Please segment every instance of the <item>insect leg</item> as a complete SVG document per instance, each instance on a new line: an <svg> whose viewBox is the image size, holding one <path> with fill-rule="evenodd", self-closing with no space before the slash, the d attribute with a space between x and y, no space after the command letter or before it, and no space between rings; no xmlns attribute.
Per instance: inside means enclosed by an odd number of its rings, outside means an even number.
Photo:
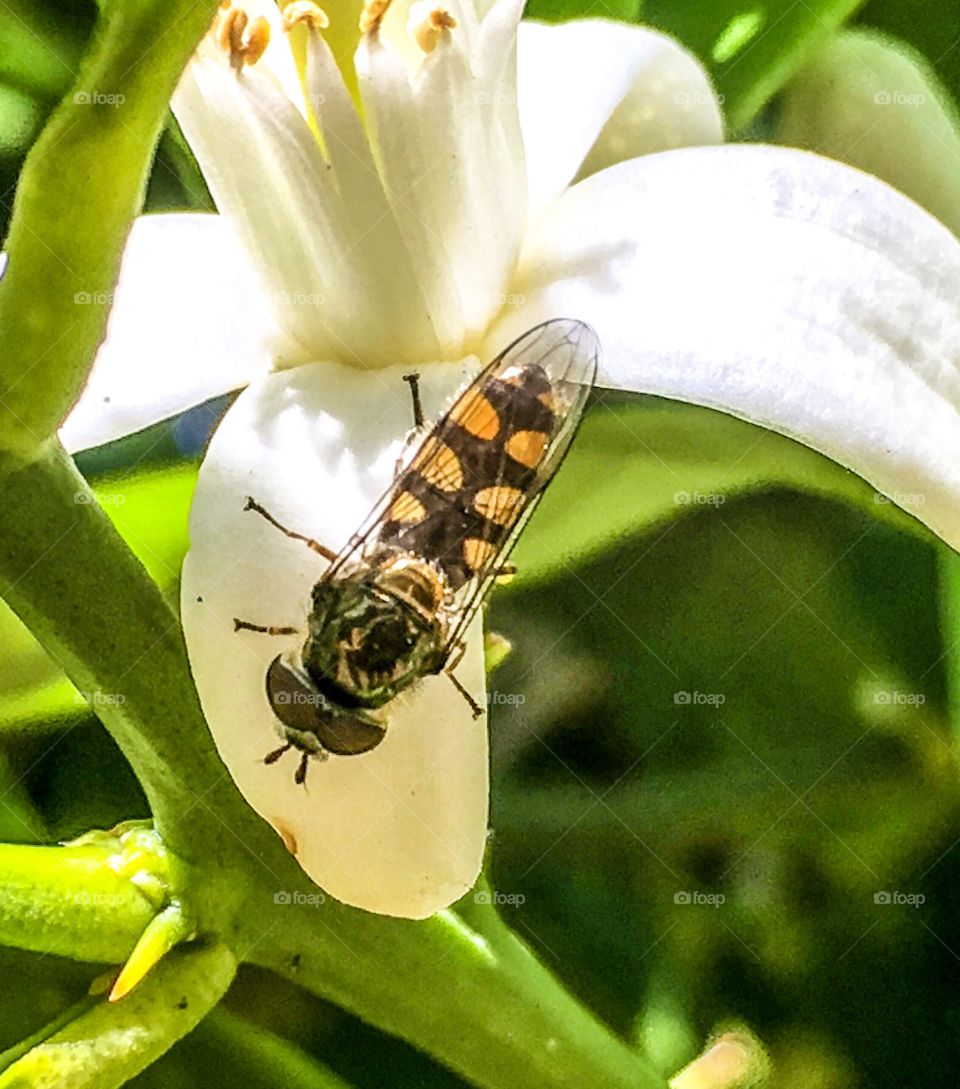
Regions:
<svg viewBox="0 0 960 1089"><path fill-rule="evenodd" d="M235 627L233 631L247 630L270 635L279 635L298 634L299 628L284 626L264 626L240 619L235 617L234 622Z"/></svg>
<svg viewBox="0 0 960 1089"><path fill-rule="evenodd" d="M454 674L454 670L460 664L466 649L466 644L462 642L457 645L451 659L444 668L444 672L466 701L471 709L474 719L478 718L482 713L483 709L474 699Z"/></svg>
<svg viewBox="0 0 960 1089"><path fill-rule="evenodd" d="M309 758L309 754L305 751L302 755L300 763L294 777L295 781L297 785L305 785Z"/></svg>
<svg viewBox="0 0 960 1089"><path fill-rule="evenodd" d="M424 425L425 420L423 412L419 389L419 373L410 373L402 376L403 381L407 382L410 386L413 405L414 427L417 430L421 429Z"/></svg>
<svg viewBox="0 0 960 1089"><path fill-rule="evenodd" d="M311 549L326 559L332 562L337 554L312 538L289 529L281 524L267 511L251 497L247 497L244 511L252 510L260 515L289 538L303 541Z"/></svg>
<svg viewBox="0 0 960 1089"><path fill-rule="evenodd" d="M281 747L267 754L263 759L263 763L269 765L273 764L292 747L291 743L287 743Z"/></svg>

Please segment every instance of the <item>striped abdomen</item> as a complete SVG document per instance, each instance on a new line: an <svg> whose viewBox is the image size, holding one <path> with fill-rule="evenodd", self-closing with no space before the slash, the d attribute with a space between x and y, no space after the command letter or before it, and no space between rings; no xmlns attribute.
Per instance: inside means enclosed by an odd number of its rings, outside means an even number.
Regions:
<svg viewBox="0 0 960 1089"><path fill-rule="evenodd" d="M457 590L475 575L486 570L504 545L527 506L542 487L543 479L539 469L549 448L557 420L553 387L543 368L536 364L515 364L466 391L425 441L398 480L377 538L383 543L432 560L442 569L451 590Z"/></svg>

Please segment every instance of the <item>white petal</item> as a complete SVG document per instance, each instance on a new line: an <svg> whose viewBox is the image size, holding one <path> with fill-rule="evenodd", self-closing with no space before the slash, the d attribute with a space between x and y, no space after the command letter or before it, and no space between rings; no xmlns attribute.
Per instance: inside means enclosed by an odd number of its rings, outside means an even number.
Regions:
<svg viewBox="0 0 960 1089"><path fill-rule="evenodd" d="M218 428L202 467L191 516L191 546L183 569L182 616L191 664L203 708L221 756L249 804L295 845L298 862L323 891L346 903L379 913L420 919L453 902L472 886L480 870L487 829L487 747L485 719L474 720L463 698L445 676L429 677L392 704L386 740L368 754L311 762L305 787L293 783L298 754L289 753L270 767L262 757L280 744L265 690L266 668L278 653L302 644L302 639L234 631L233 617L270 625L305 627L311 588L327 564L304 544L286 537L253 511L243 511L247 495L255 498L284 524L335 549L345 544L389 484L402 438L411 424L410 394L398 368L363 372L331 363L307 365L272 375L243 393ZM437 411L465 377L467 365L420 366L425 409ZM480 700L485 689L480 621L474 623L457 677Z"/></svg>
<svg viewBox="0 0 960 1089"><path fill-rule="evenodd" d="M229 218L264 283L264 293L280 324L300 346L298 361L333 358L361 365L376 365L436 349L426 304L376 177L359 194L348 178L342 186L305 119L277 85L270 72L255 65L236 74L216 60L196 57L184 73L173 99L174 109L202 169L220 212Z"/></svg>
<svg viewBox="0 0 960 1089"><path fill-rule="evenodd" d="M668 36L645 28L598 19L548 25L526 21L520 25L518 51L518 87L521 123L526 151L531 209L542 208L562 192L572 179L637 156L678 147L715 144L724 139L721 109L704 69L694 57Z"/></svg>
<svg viewBox="0 0 960 1089"><path fill-rule="evenodd" d="M955 546L960 546L960 244L940 223L884 183L830 160L790 149L746 146L675 151L632 161L591 177L568 191L539 225L513 290L526 301L490 336L492 345L547 317L567 316L591 322L598 332L606 359L601 382L720 408L799 439L859 473Z"/></svg>
<svg viewBox="0 0 960 1089"><path fill-rule="evenodd" d="M126 245L105 337L82 395L61 428L60 439L70 452L100 445L171 416L209 398L241 386L267 370L275 354L283 352L279 333L265 309L244 253L225 223L216 215L191 213L151 215L136 219ZM110 298L78 294L77 305L111 305Z"/></svg>
<svg viewBox="0 0 960 1089"><path fill-rule="evenodd" d="M502 303L505 288L516 262L526 224L526 180L516 103L515 46L519 5L513 0L499 0L478 27L465 22L446 32L412 81L403 58L375 37L366 37L357 53L357 68L367 121L386 189L420 281L425 287L439 345L448 356L460 355L465 344L474 343Z"/></svg>

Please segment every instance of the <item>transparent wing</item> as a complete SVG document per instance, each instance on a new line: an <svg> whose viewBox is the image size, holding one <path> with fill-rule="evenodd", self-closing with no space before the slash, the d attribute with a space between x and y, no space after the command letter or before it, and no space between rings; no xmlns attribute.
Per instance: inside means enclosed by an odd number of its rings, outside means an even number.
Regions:
<svg viewBox="0 0 960 1089"><path fill-rule="evenodd" d="M535 327L513 342L464 390L424 440L395 481L329 569L326 578L384 551L405 551L436 564L443 571L453 596L446 609L449 624L445 650L453 648L486 596L536 504L569 448L596 375L600 347L592 328L574 319L555 319Z"/></svg>

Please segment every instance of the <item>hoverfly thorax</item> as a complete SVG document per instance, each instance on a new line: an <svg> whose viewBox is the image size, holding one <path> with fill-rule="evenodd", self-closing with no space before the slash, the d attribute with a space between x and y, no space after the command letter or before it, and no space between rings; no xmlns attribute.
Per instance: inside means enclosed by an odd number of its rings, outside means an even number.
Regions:
<svg viewBox="0 0 960 1089"><path fill-rule="evenodd" d="M439 637L435 627L411 604L390 592L390 578L380 578L376 567L352 577L334 581L320 581L314 588L308 635L302 654L304 667L320 688L335 691L341 702L372 708L382 706L435 666L438 654Z"/></svg>

